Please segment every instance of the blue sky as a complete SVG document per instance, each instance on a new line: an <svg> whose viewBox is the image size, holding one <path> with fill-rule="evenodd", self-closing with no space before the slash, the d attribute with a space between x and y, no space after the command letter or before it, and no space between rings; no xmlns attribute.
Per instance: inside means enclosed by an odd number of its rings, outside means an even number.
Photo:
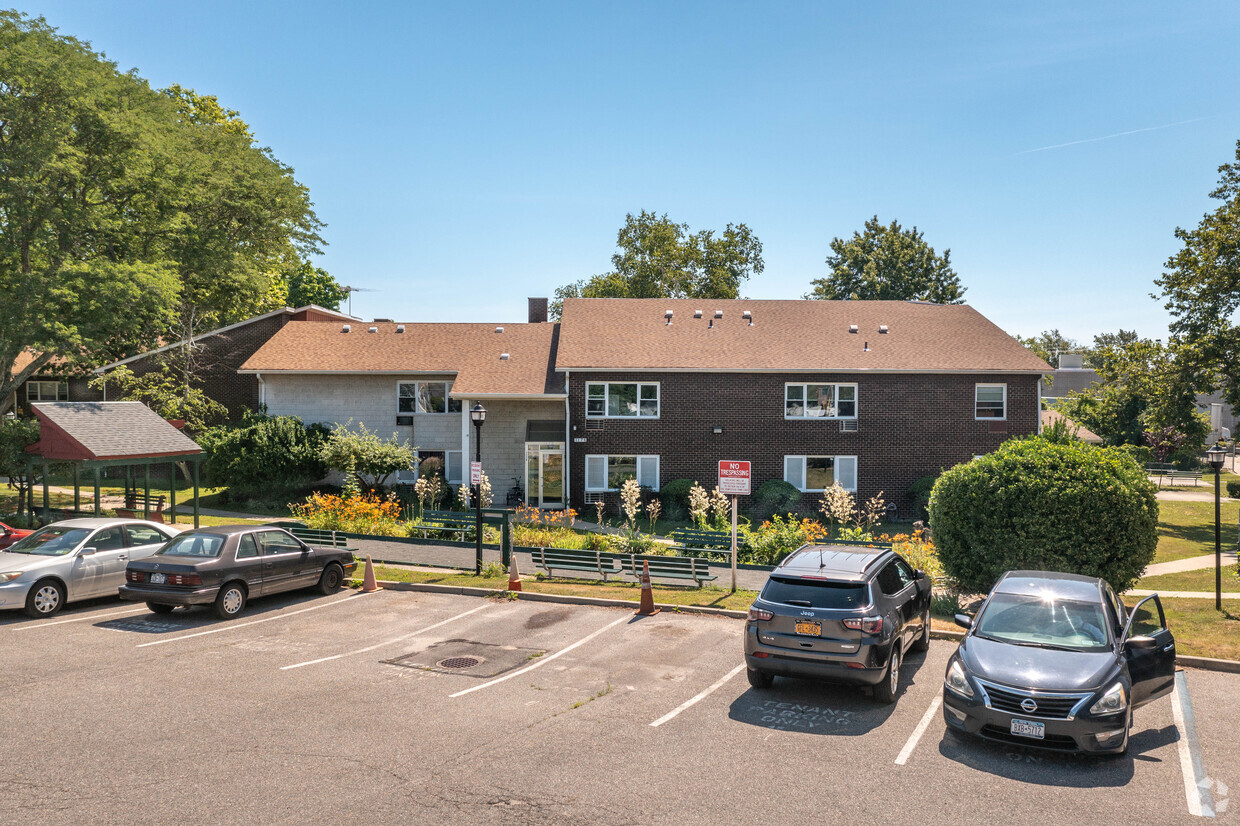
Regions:
<svg viewBox="0 0 1240 826"><path fill-rule="evenodd" d="M524 321L525 298L607 269L625 213L652 209L699 230L746 222L763 242L766 270L743 288L752 298L797 298L824 273L831 238L851 235L872 215L920 228L935 249L949 248L971 304L1009 332L1028 335L1053 327L1078 340L1121 327L1164 338L1168 321L1152 282L1176 247L1175 226L1193 226L1213 204L1207 196L1240 136L1240 5L1232 3L657 3L229 2L42 0L20 7L81 38L159 87L175 82L218 97L241 115L311 191L329 243L318 262L345 284L377 290L354 295L354 313L413 321Z"/></svg>

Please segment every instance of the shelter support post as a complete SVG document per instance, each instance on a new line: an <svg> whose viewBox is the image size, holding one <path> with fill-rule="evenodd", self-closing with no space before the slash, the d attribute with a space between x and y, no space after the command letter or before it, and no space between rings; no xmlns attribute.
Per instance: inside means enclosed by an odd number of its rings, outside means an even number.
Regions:
<svg viewBox="0 0 1240 826"><path fill-rule="evenodd" d="M81 510L80 493L80 466L78 462L72 463L73 471L74 495L74 503L73 507L76 515Z"/></svg>
<svg viewBox="0 0 1240 826"><path fill-rule="evenodd" d="M145 499L143 507L143 519L149 519L150 515L150 462L144 463L144 495Z"/></svg>
<svg viewBox="0 0 1240 826"><path fill-rule="evenodd" d="M199 501L200 497L199 478L199 463L196 457L192 464L192 471L194 498L193 514L194 522L194 529L200 528L200 506Z"/></svg>
<svg viewBox="0 0 1240 826"><path fill-rule="evenodd" d="M97 464L93 469L94 497L94 515L97 517L101 516L101 480L100 482L101 470Z"/></svg>
<svg viewBox="0 0 1240 826"><path fill-rule="evenodd" d="M50 521L50 493L48 479L48 463L44 460L41 465L43 498L43 511L42 515L45 522Z"/></svg>
<svg viewBox="0 0 1240 826"><path fill-rule="evenodd" d="M174 462L169 469L170 512L170 524L176 524L176 500L177 478L176 473L177 467Z"/></svg>

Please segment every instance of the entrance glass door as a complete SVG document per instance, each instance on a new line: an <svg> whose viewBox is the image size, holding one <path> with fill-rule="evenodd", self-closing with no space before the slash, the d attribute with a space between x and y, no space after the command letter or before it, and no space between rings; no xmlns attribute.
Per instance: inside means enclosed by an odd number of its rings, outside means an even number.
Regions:
<svg viewBox="0 0 1240 826"><path fill-rule="evenodd" d="M546 509L562 509L565 504L564 475L564 443L527 443L527 471L526 488L527 504Z"/></svg>

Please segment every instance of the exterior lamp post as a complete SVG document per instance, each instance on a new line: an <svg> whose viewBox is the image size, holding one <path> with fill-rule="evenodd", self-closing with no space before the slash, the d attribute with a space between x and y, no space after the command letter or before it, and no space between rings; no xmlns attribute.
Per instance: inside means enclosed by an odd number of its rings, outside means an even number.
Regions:
<svg viewBox="0 0 1240 826"><path fill-rule="evenodd" d="M480 403L476 403L470 410L470 417L475 429L475 466L479 472L475 477L475 468L471 468L471 476L476 478L476 483L473 478L474 496L476 516L476 575L481 575L483 562L483 537L480 470L481 466L481 429L486 417L486 410Z"/></svg>
<svg viewBox="0 0 1240 826"><path fill-rule="evenodd" d="M1216 444L1207 453L1208 463L1214 472L1215 504L1215 546L1216 568L1216 610L1221 611L1221 517L1220 506L1220 474L1225 458L1225 451Z"/></svg>

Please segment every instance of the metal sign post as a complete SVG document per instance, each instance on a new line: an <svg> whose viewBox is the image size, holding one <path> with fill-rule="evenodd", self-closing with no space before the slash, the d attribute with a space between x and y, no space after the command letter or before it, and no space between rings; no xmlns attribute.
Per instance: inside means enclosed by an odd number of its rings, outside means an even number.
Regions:
<svg viewBox="0 0 1240 826"><path fill-rule="evenodd" d="M737 591L736 573L737 559L737 533L738 495L750 495L751 462L745 461L735 461L725 460L718 463L718 490L724 494L730 494L732 498L731 561L731 592Z"/></svg>

